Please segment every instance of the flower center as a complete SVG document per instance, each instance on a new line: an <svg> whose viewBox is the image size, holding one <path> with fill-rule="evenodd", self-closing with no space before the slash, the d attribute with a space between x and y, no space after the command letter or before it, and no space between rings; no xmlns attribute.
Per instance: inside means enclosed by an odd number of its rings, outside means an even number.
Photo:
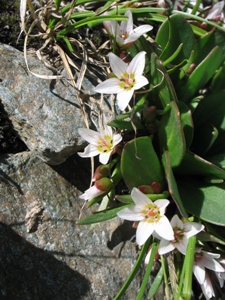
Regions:
<svg viewBox="0 0 225 300"><path fill-rule="evenodd" d="M125 31L122 31L120 30L119 36L124 40L128 38L129 34Z"/></svg>
<svg viewBox="0 0 225 300"><path fill-rule="evenodd" d="M160 219L160 213L159 209L156 205L152 204L148 204L148 206L147 204L143 210L142 209L142 214L145 220L146 221L150 223L158 222Z"/></svg>
<svg viewBox="0 0 225 300"><path fill-rule="evenodd" d="M175 227L173 228L174 232L174 240L170 241L173 243L178 243L182 241L184 236L184 231L178 227Z"/></svg>
<svg viewBox="0 0 225 300"><path fill-rule="evenodd" d="M135 84L135 74L129 74L126 72L123 74L122 75L120 79L119 85L122 89L127 90L129 90L133 88Z"/></svg>
<svg viewBox="0 0 225 300"><path fill-rule="evenodd" d="M103 135L105 136L100 137L97 142L97 150L100 152L105 153L109 152L113 150L113 142L112 137L108 135Z"/></svg>

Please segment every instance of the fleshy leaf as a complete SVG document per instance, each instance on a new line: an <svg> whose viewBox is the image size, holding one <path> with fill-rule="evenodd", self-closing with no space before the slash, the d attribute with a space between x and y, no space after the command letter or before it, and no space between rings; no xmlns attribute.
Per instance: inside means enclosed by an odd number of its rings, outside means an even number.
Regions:
<svg viewBox="0 0 225 300"><path fill-rule="evenodd" d="M193 138L194 125L193 122L191 111L184 103L179 101L178 103L178 107L180 112L180 117L183 130L185 138L186 146L187 150L189 148L192 142Z"/></svg>
<svg viewBox="0 0 225 300"><path fill-rule="evenodd" d="M178 108L175 102L174 101L170 103L170 110L162 116L159 127L159 130L158 135L159 135L161 151L167 150L169 151L171 167L175 167L179 165L185 153L186 148L184 135L180 118L180 113Z"/></svg>
<svg viewBox="0 0 225 300"><path fill-rule="evenodd" d="M183 217L188 217L188 216L183 205L178 189L170 163L170 159L168 151L165 151L163 155L162 160L165 172L169 190L170 194L177 205L178 209L179 208L181 215L185 216Z"/></svg>
<svg viewBox="0 0 225 300"><path fill-rule="evenodd" d="M140 137L130 141L125 146L122 152L121 159L121 172L125 183L130 190L134 187L137 187L144 184L149 185L153 182L158 182L163 188L164 184L164 179L161 166L152 144L151 138L146 136L147 137Z"/></svg>
<svg viewBox="0 0 225 300"><path fill-rule="evenodd" d="M174 172L177 174L184 176L185 175L208 176L210 175L221 179L225 179L225 171L220 168L212 163L193 153L187 151L179 167L176 168Z"/></svg>
<svg viewBox="0 0 225 300"><path fill-rule="evenodd" d="M194 180L189 178L185 178L181 181L178 181L179 191L184 206L188 212L203 220L213 224L216 224L221 226L225 226L225 217L224 213L225 199L225 183L217 185L209 185L201 180L196 179Z"/></svg>
<svg viewBox="0 0 225 300"><path fill-rule="evenodd" d="M186 21L184 17L178 14L175 14L169 18L163 23L159 29L155 40L162 48L162 53L159 59L166 60L172 56L177 49L183 44L184 45L180 50L177 56L173 59L173 64L178 64L185 59L189 58L192 50L194 39L194 35L190 24Z"/></svg>

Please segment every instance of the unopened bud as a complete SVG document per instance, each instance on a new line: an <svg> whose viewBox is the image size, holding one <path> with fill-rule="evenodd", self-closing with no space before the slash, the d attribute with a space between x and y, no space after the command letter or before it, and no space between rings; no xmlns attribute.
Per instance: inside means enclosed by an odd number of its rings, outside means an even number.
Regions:
<svg viewBox="0 0 225 300"><path fill-rule="evenodd" d="M138 187L139 191L140 191L145 194L154 194L153 188L151 186L147 185L142 185Z"/></svg>
<svg viewBox="0 0 225 300"><path fill-rule="evenodd" d="M100 179L96 181L95 182L95 187L99 190L100 190L104 192L109 192L112 188L112 183L109 178L105 177Z"/></svg>
<svg viewBox="0 0 225 300"><path fill-rule="evenodd" d="M151 187L153 190L155 194L156 194L160 193L161 189L161 187L160 183L154 182L152 182Z"/></svg>
<svg viewBox="0 0 225 300"><path fill-rule="evenodd" d="M93 176L93 181L96 181L104 177L108 177L110 172L109 165L101 165L97 167Z"/></svg>
<svg viewBox="0 0 225 300"><path fill-rule="evenodd" d="M154 106L150 106L148 107L144 107L143 112L143 116L145 120L146 123L149 123L154 121L156 116L156 107Z"/></svg>

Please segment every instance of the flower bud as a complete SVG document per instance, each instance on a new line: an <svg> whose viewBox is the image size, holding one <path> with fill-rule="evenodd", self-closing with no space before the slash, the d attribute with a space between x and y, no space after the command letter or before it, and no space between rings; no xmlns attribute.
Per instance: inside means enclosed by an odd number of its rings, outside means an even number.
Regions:
<svg viewBox="0 0 225 300"><path fill-rule="evenodd" d="M143 193L146 194L154 194L153 188L151 186L147 185L142 185L137 188Z"/></svg>
<svg viewBox="0 0 225 300"><path fill-rule="evenodd" d="M110 170L109 165L99 165L96 169L94 174L93 177L93 181L96 181L104 177L108 177L110 172Z"/></svg>
<svg viewBox="0 0 225 300"><path fill-rule="evenodd" d="M153 190L155 194L156 194L160 193L161 189L161 187L160 183L154 182L152 182L151 187Z"/></svg>
<svg viewBox="0 0 225 300"><path fill-rule="evenodd" d="M95 182L95 187L99 190L105 192L109 192L112 188L112 183L109 178L105 177L104 177L100 179Z"/></svg>

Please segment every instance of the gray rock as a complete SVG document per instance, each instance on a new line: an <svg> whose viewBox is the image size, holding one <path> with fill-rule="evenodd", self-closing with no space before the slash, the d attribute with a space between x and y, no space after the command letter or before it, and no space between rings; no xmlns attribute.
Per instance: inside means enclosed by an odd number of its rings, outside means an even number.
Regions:
<svg viewBox="0 0 225 300"><path fill-rule="evenodd" d="M27 72L23 53L7 45L0 44L0 98L8 115L16 131L28 148L44 161L50 164L59 164L66 160L66 158L80 150L83 146L84 142L79 135L77 129L80 127L85 127L84 119L80 108L80 104L73 87L65 80L51 80L41 79ZM52 75L52 72L34 58L28 57L29 66L32 72L44 75ZM93 92L93 85L85 78L83 82L82 92L84 97L88 98Z"/></svg>
<svg viewBox="0 0 225 300"><path fill-rule="evenodd" d="M64 164L51 167L29 152L24 152L14 155L9 155L1 158L0 163L0 238L1 242L0 253L0 299L7 299L24 300L31 299L78 300L82 299L93 300L113 299L128 276L135 262L137 251L136 247L130 240L134 233L130 222L123 223L117 218L98 224L92 229L88 226L79 226L75 224L81 213L82 217L90 214L96 207L92 209L83 208L84 201L78 199L80 192L77 187L82 190L88 188L90 178L89 169L90 171L89 160L85 160L76 155L71 156ZM122 299L136 300L137 291L140 286L141 278L138 274Z"/></svg>

